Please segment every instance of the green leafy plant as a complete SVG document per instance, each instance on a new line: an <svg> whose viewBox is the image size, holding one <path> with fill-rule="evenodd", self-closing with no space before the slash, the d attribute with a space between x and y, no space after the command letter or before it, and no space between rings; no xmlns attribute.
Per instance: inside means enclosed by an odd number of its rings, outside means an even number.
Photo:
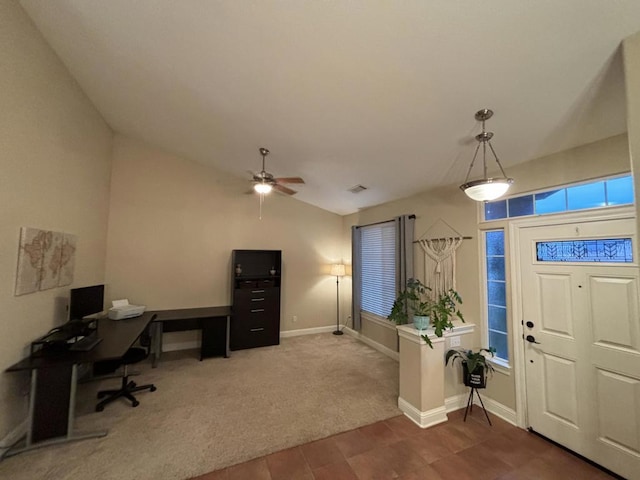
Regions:
<svg viewBox="0 0 640 480"><path fill-rule="evenodd" d="M401 291L393 304L391 312L387 318L397 324L407 324L410 316L428 316L436 336L441 337L446 329L453 329L452 317L456 317L465 322L463 315L458 308L458 304L462 304L462 300L459 294L452 289L439 295L435 299L431 289L423 284L417 279L409 279L405 290ZM432 343L427 334L420 337L433 349Z"/></svg>
<svg viewBox="0 0 640 480"><path fill-rule="evenodd" d="M446 354L445 361L445 365L448 365L450 359L453 366L456 360L466 364L467 368L470 373L475 372L478 367L481 365L485 372L492 376L495 370L492 364L488 360L487 354L494 358L496 350L493 346L488 348L482 348L474 352L473 350L457 349L449 349Z"/></svg>

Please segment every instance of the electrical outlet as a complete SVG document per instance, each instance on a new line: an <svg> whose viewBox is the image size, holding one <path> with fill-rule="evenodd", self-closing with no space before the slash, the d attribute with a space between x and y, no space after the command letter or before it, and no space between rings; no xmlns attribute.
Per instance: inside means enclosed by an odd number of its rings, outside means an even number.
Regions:
<svg viewBox="0 0 640 480"><path fill-rule="evenodd" d="M295 322L297 322L298 318L297 315L293 315L292 317L292 321Z"/></svg>
<svg viewBox="0 0 640 480"><path fill-rule="evenodd" d="M452 347L456 347L461 345L460 336L453 336L451 337L450 338L450 346Z"/></svg>

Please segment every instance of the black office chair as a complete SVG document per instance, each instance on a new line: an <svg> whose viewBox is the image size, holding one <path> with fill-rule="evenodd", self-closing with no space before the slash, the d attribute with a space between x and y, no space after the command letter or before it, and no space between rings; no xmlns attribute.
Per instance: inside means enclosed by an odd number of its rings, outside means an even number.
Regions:
<svg viewBox="0 0 640 480"><path fill-rule="evenodd" d="M103 411L105 406L117 399L123 397L127 399L131 402L132 407L137 407L139 402L132 393L147 390L152 392L156 390L155 384L148 384L139 386L134 382L129 380L128 365L140 362L148 357L150 352L151 338L148 327L141 335L139 341L142 348L138 347L131 347L120 360L97 362L94 366L94 372L101 372L114 371L121 366L123 366L123 373L121 387L118 389L105 390L99 391L97 395L98 399L103 399L96 406L96 411L99 412Z"/></svg>

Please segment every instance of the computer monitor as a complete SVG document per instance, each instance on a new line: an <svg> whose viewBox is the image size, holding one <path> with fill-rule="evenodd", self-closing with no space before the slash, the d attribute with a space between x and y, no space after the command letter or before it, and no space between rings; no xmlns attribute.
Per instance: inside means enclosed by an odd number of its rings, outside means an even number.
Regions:
<svg viewBox="0 0 640 480"><path fill-rule="evenodd" d="M70 289L69 316L69 321L79 320L88 315L94 314L103 311L104 305L104 284L78 288Z"/></svg>

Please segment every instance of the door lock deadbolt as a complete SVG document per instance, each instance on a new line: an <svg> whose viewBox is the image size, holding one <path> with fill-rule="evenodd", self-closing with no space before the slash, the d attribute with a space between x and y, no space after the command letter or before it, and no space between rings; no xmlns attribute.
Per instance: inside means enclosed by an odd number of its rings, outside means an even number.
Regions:
<svg viewBox="0 0 640 480"><path fill-rule="evenodd" d="M525 325L529 328L533 328L534 327L534 323L530 321L527 321Z"/></svg>

